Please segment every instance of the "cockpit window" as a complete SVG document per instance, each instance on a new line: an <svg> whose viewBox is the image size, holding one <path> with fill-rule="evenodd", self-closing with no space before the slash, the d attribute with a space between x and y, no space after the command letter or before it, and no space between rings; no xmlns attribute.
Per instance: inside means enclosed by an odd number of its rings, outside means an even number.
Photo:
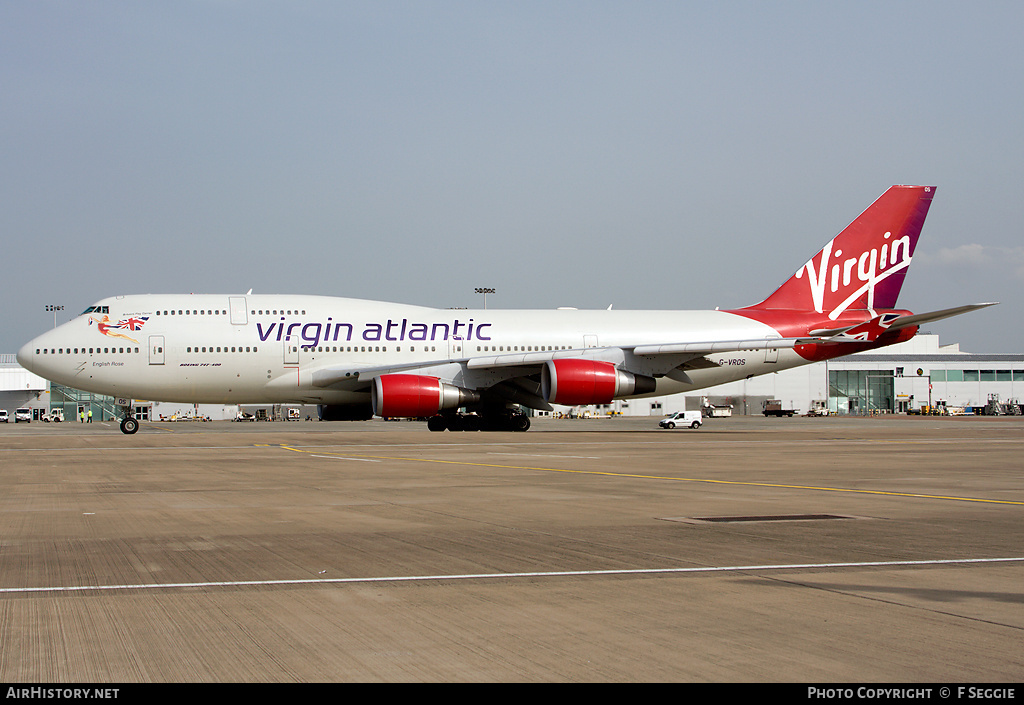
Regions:
<svg viewBox="0 0 1024 705"><path fill-rule="evenodd" d="M84 311L79 315L83 315L91 313L109 313L109 306L90 306Z"/></svg>

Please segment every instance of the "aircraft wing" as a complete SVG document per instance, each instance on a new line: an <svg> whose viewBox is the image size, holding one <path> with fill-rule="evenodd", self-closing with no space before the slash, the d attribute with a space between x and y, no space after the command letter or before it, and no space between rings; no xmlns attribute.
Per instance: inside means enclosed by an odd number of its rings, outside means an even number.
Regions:
<svg viewBox="0 0 1024 705"><path fill-rule="evenodd" d="M425 372L430 368L453 364L462 365L468 370L482 371L514 367L539 367L551 360L580 359L622 360L627 352L635 356L653 357L672 356L672 360L666 360L667 370L709 354L766 349L785 349L804 344L825 342L824 337L774 338L658 344L650 345L597 347L511 353L451 360L419 361L402 365L364 367L338 366L313 371L312 384L318 387L339 386L352 389L368 386L374 377L385 374ZM718 366L712 362L706 366Z"/></svg>
<svg viewBox="0 0 1024 705"><path fill-rule="evenodd" d="M823 342L824 338L811 337L807 338L771 338L724 341L710 341L678 343L615 346L596 348L579 348L560 350L515 353L471 358L465 361L467 369L480 369L519 366L541 365L551 360L578 358L606 359L618 351L628 351L637 356L649 356L670 355L696 357L717 353L746 351L766 349L784 349L806 344Z"/></svg>
<svg viewBox="0 0 1024 705"><path fill-rule="evenodd" d="M354 391L364 388L369 388L374 378L381 375L420 372L428 368L449 364L450 360L438 360L434 361L419 361L402 365L372 366L335 366L317 369L312 372L312 382L313 386L322 388L337 387Z"/></svg>
<svg viewBox="0 0 1024 705"><path fill-rule="evenodd" d="M687 353L701 356L716 353L750 351L768 349L788 349L796 346L823 342L823 338L817 337L803 337L799 338L771 338L723 341L714 341L635 346L632 352L637 355L654 355Z"/></svg>

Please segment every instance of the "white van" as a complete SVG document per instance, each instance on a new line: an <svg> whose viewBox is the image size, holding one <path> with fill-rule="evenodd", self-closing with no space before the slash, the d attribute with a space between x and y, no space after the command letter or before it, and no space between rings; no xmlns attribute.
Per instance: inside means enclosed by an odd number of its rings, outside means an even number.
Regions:
<svg viewBox="0 0 1024 705"><path fill-rule="evenodd" d="M5 409L0 409L0 422L5 423L9 423L9 412Z"/></svg>
<svg viewBox="0 0 1024 705"><path fill-rule="evenodd" d="M15 422L17 423L22 421L30 423L32 415L30 408L17 408L15 414Z"/></svg>
<svg viewBox="0 0 1024 705"><path fill-rule="evenodd" d="M698 429L702 424L702 415L700 411L681 411L670 415L659 422L660 427L667 429L672 429L678 426L687 427L694 429Z"/></svg>

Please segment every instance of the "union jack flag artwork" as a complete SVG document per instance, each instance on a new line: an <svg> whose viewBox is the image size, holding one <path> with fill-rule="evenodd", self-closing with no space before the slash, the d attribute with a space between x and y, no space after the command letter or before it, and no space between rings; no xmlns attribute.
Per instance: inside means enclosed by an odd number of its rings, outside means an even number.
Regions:
<svg viewBox="0 0 1024 705"><path fill-rule="evenodd" d="M113 328L124 329L132 331L140 330L149 317L147 315L142 317L132 317L120 320Z"/></svg>

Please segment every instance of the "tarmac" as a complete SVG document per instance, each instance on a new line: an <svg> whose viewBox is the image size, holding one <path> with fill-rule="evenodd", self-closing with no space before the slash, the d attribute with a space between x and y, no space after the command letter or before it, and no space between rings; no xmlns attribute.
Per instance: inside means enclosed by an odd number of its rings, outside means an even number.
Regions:
<svg viewBox="0 0 1024 705"><path fill-rule="evenodd" d="M888 417L709 419L700 430L659 430L656 419L536 420L528 433L430 433L418 422L144 423L138 435L126 436L112 423L0 424L0 683L586 682L1013 683L1024 677L1024 419L1017 417Z"/></svg>

